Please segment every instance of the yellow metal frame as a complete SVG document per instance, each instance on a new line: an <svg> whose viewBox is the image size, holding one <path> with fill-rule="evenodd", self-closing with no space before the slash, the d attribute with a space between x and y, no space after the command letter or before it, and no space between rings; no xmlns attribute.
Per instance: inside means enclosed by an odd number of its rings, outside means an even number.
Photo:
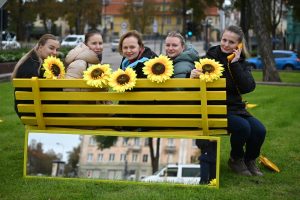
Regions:
<svg viewBox="0 0 300 200"><path fill-rule="evenodd" d="M130 132L104 132L98 131L100 132L95 133L95 131L89 130L70 130L66 129L40 130L33 127L27 126L25 131L24 154L23 176L26 178L40 178L44 179L67 180L89 181L104 182L108 182L128 184L157 185L157 184L161 185L165 185L172 186L173 184L165 183L150 183L140 182L134 181L136 182L121 180L99 180L83 178L67 178L47 177L29 176L26 174L27 168L26 169L27 163L27 155L28 137L30 133L54 134L68 134L91 135L115 136L128 137L149 137L166 138L189 139L202 139L213 140L217 142L217 147L216 170L216 186L202 185L194 185L174 184L174 185L178 185L184 187L200 187L219 188L220 166L220 144L221 138L212 136L199 136L183 134L177 135L164 135L161 131L158 135L158 133L147 132L143 132L143 134L138 134Z"/></svg>

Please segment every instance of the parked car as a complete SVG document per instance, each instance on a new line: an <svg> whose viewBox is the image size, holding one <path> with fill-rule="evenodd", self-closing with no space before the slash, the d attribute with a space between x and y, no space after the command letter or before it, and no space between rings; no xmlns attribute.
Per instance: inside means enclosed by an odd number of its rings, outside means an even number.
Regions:
<svg viewBox="0 0 300 200"><path fill-rule="evenodd" d="M114 39L111 43L111 48L112 52L114 52L118 51L119 41L121 40L117 39Z"/></svg>
<svg viewBox="0 0 300 200"><path fill-rule="evenodd" d="M85 36L83 35L68 35L62 40L61 45L63 46L67 46L74 47L83 42L84 42Z"/></svg>
<svg viewBox="0 0 300 200"><path fill-rule="evenodd" d="M292 51L282 50L273 50L273 56L275 60L276 68L279 70L300 70L300 60L299 56L296 52ZM247 60L252 68L255 69L262 69L263 67L263 65L262 60L260 56L257 57L249 58Z"/></svg>
<svg viewBox="0 0 300 200"><path fill-rule="evenodd" d="M13 49L20 48L21 46L19 42L18 41L17 43L16 36L14 33L10 32L3 31L2 34L2 39L1 46L2 44L2 49Z"/></svg>
<svg viewBox="0 0 300 200"><path fill-rule="evenodd" d="M152 175L146 177L141 180L143 182L169 182L173 183L190 184L199 184L200 180L200 164L170 164L158 171Z"/></svg>

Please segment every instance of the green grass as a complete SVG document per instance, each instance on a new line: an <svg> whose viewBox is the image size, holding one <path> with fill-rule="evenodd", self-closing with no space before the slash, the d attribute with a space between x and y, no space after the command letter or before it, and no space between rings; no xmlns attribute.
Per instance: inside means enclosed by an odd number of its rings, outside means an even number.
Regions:
<svg viewBox="0 0 300 200"><path fill-rule="evenodd" d="M31 179L22 177L23 163L23 153L24 127L20 122L13 109L13 93L11 83L0 83L1 99L0 117L3 121L0 125L0 199L31 199L49 199L53 200L60 199L107 199L138 200L154 200L159 199L165 200L170 199L175 200L220 199L229 199L233 200L248 199L270 199L274 200L289 199L295 199L299 198L300 192L299 176L300 166L300 150L299 146L300 138L299 130L300 108L300 87L286 87L258 85L256 91L244 97L250 102L258 104L258 107L252 109L252 113L264 123L268 130L266 139L261 152L280 167L281 173L274 173L262 167L265 176L261 177L242 177L234 174L227 168L227 161L230 149L229 144L229 137L223 136L221 140L220 189L214 189L202 187L186 187L166 185L156 185L128 184L117 182L98 182L77 180L39 179L35 178Z"/></svg>
<svg viewBox="0 0 300 200"><path fill-rule="evenodd" d="M279 74L280 77L282 82L291 83L300 83L300 73L298 72L290 72L280 71ZM252 71L253 76L256 81L262 81L263 76L262 71Z"/></svg>

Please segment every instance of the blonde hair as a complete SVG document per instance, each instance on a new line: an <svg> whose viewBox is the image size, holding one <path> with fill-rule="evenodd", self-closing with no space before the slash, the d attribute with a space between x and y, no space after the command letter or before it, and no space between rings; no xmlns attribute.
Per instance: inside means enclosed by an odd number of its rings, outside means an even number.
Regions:
<svg viewBox="0 0 300 200"><path fill-rule="evenodd" d="M183 36L179 33L175 31L171 31L173 32L168 33L167 37L175 37L179 39L183 47L185 44L185 40Z"/></svg>
<svg viewBox="0 0 300 200"><path fill-rule="evenodd" d="M11 78L15 78L18 70L21 65L26 61L32 52L34 52L38 55L37 51L40 46L44 46L47 42L49 40L57 40L57 39L54 35L50 34L45 34L43 35L42 35L37 44L27 53L19 60L15 66L14 70L12 74ZM39 56L40 65L39 70L40 68L43 60Z"/></svg>
<svg viewBox="0 0 300 200"><path fill-rule="evenodd" d="M222 34L223 35L225 31L233 32L234 33L238 35L239 37L239 43L240 41L243 45L242 52L243 53L245 57L249 57L250 55L250 54L247 48L246 43L245 37L243 32L241 28L241 27L233 25L230 26L226 28L225 29Z"/></svg>

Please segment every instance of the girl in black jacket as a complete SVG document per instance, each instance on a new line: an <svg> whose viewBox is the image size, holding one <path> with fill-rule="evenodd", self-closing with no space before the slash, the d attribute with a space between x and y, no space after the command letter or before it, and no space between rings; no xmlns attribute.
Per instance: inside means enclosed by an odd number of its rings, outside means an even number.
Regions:
<svg viewBox="0 0 300 200"><path fill-rule="evenodd" d="M228 132L232 134L230 140L231 144L231 149L230 158L228 162L229 167L236 173L247 176L262 176L263 174L256 165L256 158L259 156L261 148L265 138L266 130L263 124L246 110L246 105L242 98L242 94L248 93L254 90L256 85L251 73L245 60L246 51L245 46L241 48L238 48L239 43L244 43L244 35L240 27L234 26L230 26L223 32L220 45L212 47L207 52L206 57L214 59L222 64L225 69L223 73L222 77L226 78L227 106ZM191 73L191 78L199 77L201 71L197 70L193 70ZM232 60L227 58L231 54L235 54Z"/></svg>

